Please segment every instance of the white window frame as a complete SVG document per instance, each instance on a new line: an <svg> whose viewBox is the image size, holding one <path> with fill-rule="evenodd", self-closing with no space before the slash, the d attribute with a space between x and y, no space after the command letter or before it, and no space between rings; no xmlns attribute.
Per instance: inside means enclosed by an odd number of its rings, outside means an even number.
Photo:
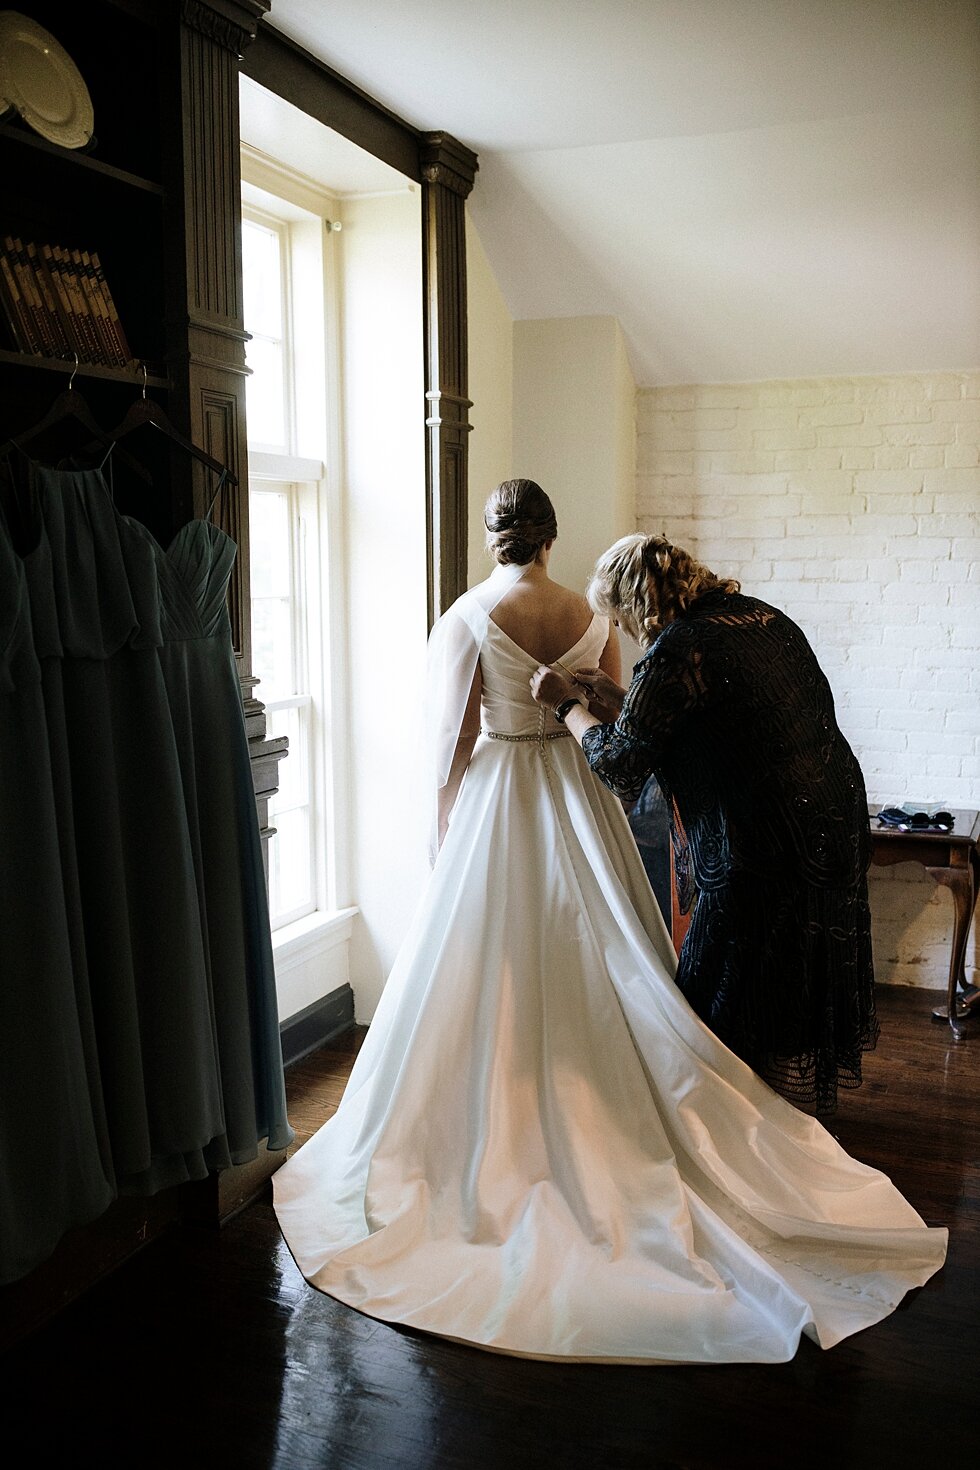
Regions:
<svg viewBox="0 0 980 1470"><path fill-rule="evenodd" d="M350 900L351 863L349 814L350 756L346 714L349 682L346 577L341 493L340 372L338 289L333 262L331 221L339 219L340 202L273 161L244 148L245 215L281 232L284 277L290 286L303 282L303 316L299 315L296 289L288 293L295 316L284 315L288 336L309 342L317 320L308 303L322 296L324 328L322 343L313 342L310 369L286 351L287 406L289 411L287 452L249 445L249 488L272 481L294 487L297 527L302 528L301 545L293 549L307 587L317 586L319 607L303 621L312 713L309 732L314 861L314 904L309 912L281 917L272 937L281 989L292 966L298 971L320 952L334 967L338 944L346 947L356 909ZM247 198L261 191L269 206L264 208ZM288 700L268 702L270 712L290 704Z"/></svg>
<svg viewBox="0 0 980 1470"><path fill-rule="evenodd" d="M327 857L323 815L322 738L320 711L323 703L322 681L310 657L308 629L308 587L317 586L317 567L308 565L308 549L319 541L317 486L322 476L322 464L277 456L275 466L262 463L270 457L255 452L250 455L249 496L263 494L263 487L285 495L289 528L291 639L294 661L292 687L303 691L263 700L267 717L288 709L307 710L305 736L307 750L311 861L309 900L272 918L274 932L327 906ZM286 468L295 476L302 472L305 478L281 479L274 470ZM317 591L313 621L319 622L321 597ZM273 796L273 823L281 813Z"/></svg>

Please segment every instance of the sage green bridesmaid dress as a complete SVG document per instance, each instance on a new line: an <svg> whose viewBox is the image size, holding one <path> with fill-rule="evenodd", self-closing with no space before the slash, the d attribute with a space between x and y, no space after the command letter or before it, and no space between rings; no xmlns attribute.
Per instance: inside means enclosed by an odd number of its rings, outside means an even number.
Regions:
<svg viewBox="0 0 980 1470"><path fill-rule="evenodd" d="M71 1207L43 1204L43 1193L13 1191L11 1233L35 1238L43 1215L46 1238L104 1208L107 1192L149 1193L255 1157L259 1142L282 1149L292 1136L286 1119L273 964L262 860L242 710L225 599L236 550L229 537L205 520L190 521L164 550L140 521L117 513L102 470L58 470L19 460L12 464L12 498L21 511L19 547L8 530L6 551L26 600L44 713L32 740L10 754L5 787L19 787L20 764L37 762L54 823L35 824L31 796L13 797L12 821L36 862L60 877L61 957L43 955L27 939L30 912L45 930L53 905L11 870L9 905L21 914L19 942L7 948L10 994L27 997L51 971L76 994L74 1044L82 1056L94 1145L103 1170L102 1190L75 1190ZM26 1138L18 1142L16 1121L26 1109L23 1085L9 1090L13 1134L3 1152L33 1177L45 1172L46 1160ZM50 1085L50 1036L40 1022L22 1062L35 1076L34 1097ZM8 1280L24 1268L24 1247L4 1272Z"/></svg>

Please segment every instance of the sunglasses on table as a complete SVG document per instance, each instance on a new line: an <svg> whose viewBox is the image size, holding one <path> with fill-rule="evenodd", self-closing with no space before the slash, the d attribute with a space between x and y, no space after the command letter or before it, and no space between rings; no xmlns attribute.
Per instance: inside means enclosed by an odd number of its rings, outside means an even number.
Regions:
<svg viewBox="0 0 980 1470"><path fill-rule="evenodd" d="M932 812L920 811L911 813L896 807L884 807L878 814L878 821L880 825L903 831L929 831L952 832L954 825L954 818L951 812L943 810Z"/></svg>

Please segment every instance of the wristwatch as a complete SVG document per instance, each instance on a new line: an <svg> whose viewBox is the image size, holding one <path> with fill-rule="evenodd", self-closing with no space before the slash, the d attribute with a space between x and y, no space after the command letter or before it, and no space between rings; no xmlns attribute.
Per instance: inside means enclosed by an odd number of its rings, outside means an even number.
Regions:
<svg viewBox="0 0 980 1470"><path fill-rule="evenodd" d="M577 697L572 696L561 701L554 710L554 716L557 722L564 725L567 714L574 705L582 705L582 701Z"/></svg>

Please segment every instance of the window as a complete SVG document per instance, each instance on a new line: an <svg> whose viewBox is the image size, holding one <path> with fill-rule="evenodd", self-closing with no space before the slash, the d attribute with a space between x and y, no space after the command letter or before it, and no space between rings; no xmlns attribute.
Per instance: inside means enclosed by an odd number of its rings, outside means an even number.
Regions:
<svg viewBox="0 0 980 1470"><path fill-rule="evenodd" d="M349 983L356 987L361 1015L369 1016L428 873L416 741L391 710L391 685L378 677L379 652L392 654L387 672L406 692L421 689L424 678L427 545L425 475L423 313L421 196L416 184L242 77L242 196L246 227L246 328L262 344L250 350L248 488L258 499L252 538L255 572L257 697L270 706L272 730L284 730L295 744L279 770L283 785L270 814L276 933L273 938L281 1018L288 1018ZM261 394L282 418L255 400Z"/></svg>
<svg viewBox="0 0 980 1470"><path fill-rule="evenodd" d="M246 386L249 445L285 452L289 446L290 406L288 389L290 354L287 326L289 314L288 283L288 230L284 222L248 215L243 220L243 265L246 327L252 338L246 345L246 364L251 374Z"/></svg>
<svg viewBox="0 0 980 1470"><path fill-rule="evenodd" d="M327 669L324 638L327 491L323 461L295 453L305 429L293 385L301 380L307 402L325 401L324 350L311 345L311 291L316 302L315 284L302 277L311 270L310 245L323 225L284 203L287 219L247 205L242 227L246 330L252 335L245 353L251 375L247 385L253 665L270 735L288 737L288 754L279 767L280 787L270 801L269 885L272 926L275 931L336 907L336 868L328 841L332 759L327 740ZM305 322L294 313L293 277L302 282ZM315 430L322 434L323 411Z"/></svg>
<svg viewBox="0 0 980 1470"><path fill-rule="evenodd" d="M289 755L279 766L280 787L271 801L270 816L277 834L270 846L270 897L274 926L278 928L315 910L318 886L312 758L315 719L306 636L304 554L311 498L307 496L307 519L301 514L302 486L257 480L250 490L250 516L252 549L251 582L254 667L260 669L269 735L287 735Z"/></svg>

